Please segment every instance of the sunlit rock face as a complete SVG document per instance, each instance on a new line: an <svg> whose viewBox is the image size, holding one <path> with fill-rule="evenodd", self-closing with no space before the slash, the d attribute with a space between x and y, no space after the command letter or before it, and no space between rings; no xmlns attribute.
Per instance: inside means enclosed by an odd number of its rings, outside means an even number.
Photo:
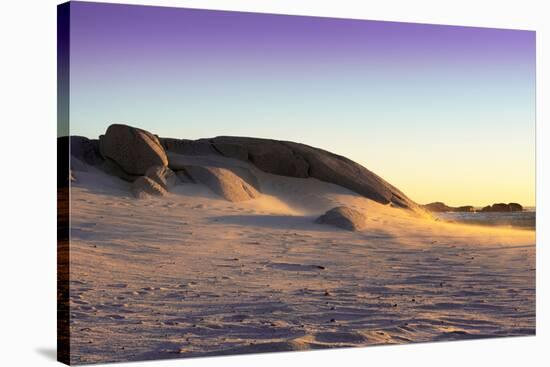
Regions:
<svg viewBox="0 0 550 367"><path fill-rule="evenodd" d="M368 169L345 157L324 150L299 143L257 138L224 136L214 138L194 140L165 138L160 138L160 142L167 151L185 155L219 155L248 162L265 172L284 176L300 178L313 178L341 186L382 204L389 204L393 206L418 211L424 211L419 206L399 190Z"/></svg>

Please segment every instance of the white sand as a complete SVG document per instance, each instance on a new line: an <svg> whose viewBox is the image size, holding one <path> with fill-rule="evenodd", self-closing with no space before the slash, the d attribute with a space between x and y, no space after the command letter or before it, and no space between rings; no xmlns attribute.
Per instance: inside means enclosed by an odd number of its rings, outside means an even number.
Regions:
<svg viewBox="0 0 550 367"><path fill-rule="evenodd" d="M249 167L259 177L262 198L234 204L215 196L205 187L192 184L179 185L166 197L137 200L131 194L129 184L88 167L87 172L75 171L77 179L72 188L71 297L72 363L187 357L213 354L311 349L331 347L431 341L493 336L531 335L535 333L535 235L533 231L448 224L416 216L407 211L378 204L337 186L310 179L296 179L264 174ZM338 204L362 211L367 217L367 229L356 233L314 223L315 218ZM171 156L169 160L198 161L212 158L188 158Z"/></svg>

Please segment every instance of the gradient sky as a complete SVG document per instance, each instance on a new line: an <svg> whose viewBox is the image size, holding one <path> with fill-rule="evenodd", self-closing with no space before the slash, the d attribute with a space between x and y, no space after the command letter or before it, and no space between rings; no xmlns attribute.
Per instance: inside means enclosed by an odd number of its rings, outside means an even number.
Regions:
<svg viewBox="0 0 550 367"><path fill-rule="evenodd" d="M348 157L374 171L418 202L443 201L451 205L485 205L495 202L516 201L528 206L535 204L535 32L525 31L324 18L75 2L71 6L71 31L70 110L71 134L97 137L113 122L123 122L165 136L191 139L224 135L252 136L296 141L323 148Z"/></svg>

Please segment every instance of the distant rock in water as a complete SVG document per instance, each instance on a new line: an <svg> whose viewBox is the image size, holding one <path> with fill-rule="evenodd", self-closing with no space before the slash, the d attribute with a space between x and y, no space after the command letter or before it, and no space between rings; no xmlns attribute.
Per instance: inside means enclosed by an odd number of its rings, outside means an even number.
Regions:
<svg viewBox="0 0 550 367"><path fill-rule="evenodd" d="M508 205L510 209L510 211L514 212L517 211L523 211L523 206L518 203L509 203Z"/></svg>
<svg viewBox="0 0 550 367"><path fill-rule="evenodd" d="M516 212L523 211L523 207L520 204L516 203L496 203L492 205L489 205L481 209L481 212Z"/></svg>
<svg viewBox="0 0 550 367"><path fill-rule="evenodd" d="M432 212L448 212L453 211L454 208L448 206L442 202L433 202L422 206L424 207L424 208Z"/></svg>
<svg viewBox="0 0 550 367"><path fill-rule="evenodd" d="M338 227L348 230L353 231L360 231L366 227L366 217L361 213L353 209L347 207L341 206L342 207L337 207L330 210L316 220L316 223L332 225Z"/></svg>
<svg viewBox="0 0 550 367"><path fill-rule="evenodd" d="M168 151L185 155L219 155L248 162L265 172L285 176L301 178L311 177L326 182L341 186L380 203L422 212L421 208L400 191L380 177L359 164L354 162L349 159L321 149L293 142L256 138L223 136L214 138L194 140L163 138L159 139L164 148Z"/></svg>
<svg viewBox="0 0 550 367"><path fill-rule="evenodd" d="M473 212L475 207L471 206L466 206L454 207L448 206L442 202L434 202L422 206L424 207L424 208L432 212Z"/></svg>
<svg viewBox="0 0 550 367"><path fill-rule="evenodd" d="M149 167L158 165L163 166L168 166L168 160L164 149L156 136L147 131L129 126L120 124L114 124L109 126L105 134L99 137L99 150L102 156L111 159L117 164L127 173L131 175L144 175Z"/></svg>
<svg viewBox="0 0 550 367"><path fill-rule="evenodd" d="M202 184L206 186L216 194L221 196L227 200L234 202L245 201L259 197L260 193L255 188L233 172L225 168L202 166L189 166L185 167L185 170L191 177L194 181Z"/></svg>

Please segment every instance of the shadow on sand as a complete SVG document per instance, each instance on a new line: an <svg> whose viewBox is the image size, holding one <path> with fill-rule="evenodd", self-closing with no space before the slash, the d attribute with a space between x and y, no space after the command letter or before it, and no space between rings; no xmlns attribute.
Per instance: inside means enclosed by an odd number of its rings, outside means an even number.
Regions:
<svg viewBox="0 0 550 367"><path fill-rule="evenodd" d="M274 229L301 230L325 232L344 231L338 228L325 226L315 223L315 217L311 216L274 215L264 215L254 214L252 215L230 215L216 216L209 219L212 222L234 225L246 225L270 228Z"/></svg>

